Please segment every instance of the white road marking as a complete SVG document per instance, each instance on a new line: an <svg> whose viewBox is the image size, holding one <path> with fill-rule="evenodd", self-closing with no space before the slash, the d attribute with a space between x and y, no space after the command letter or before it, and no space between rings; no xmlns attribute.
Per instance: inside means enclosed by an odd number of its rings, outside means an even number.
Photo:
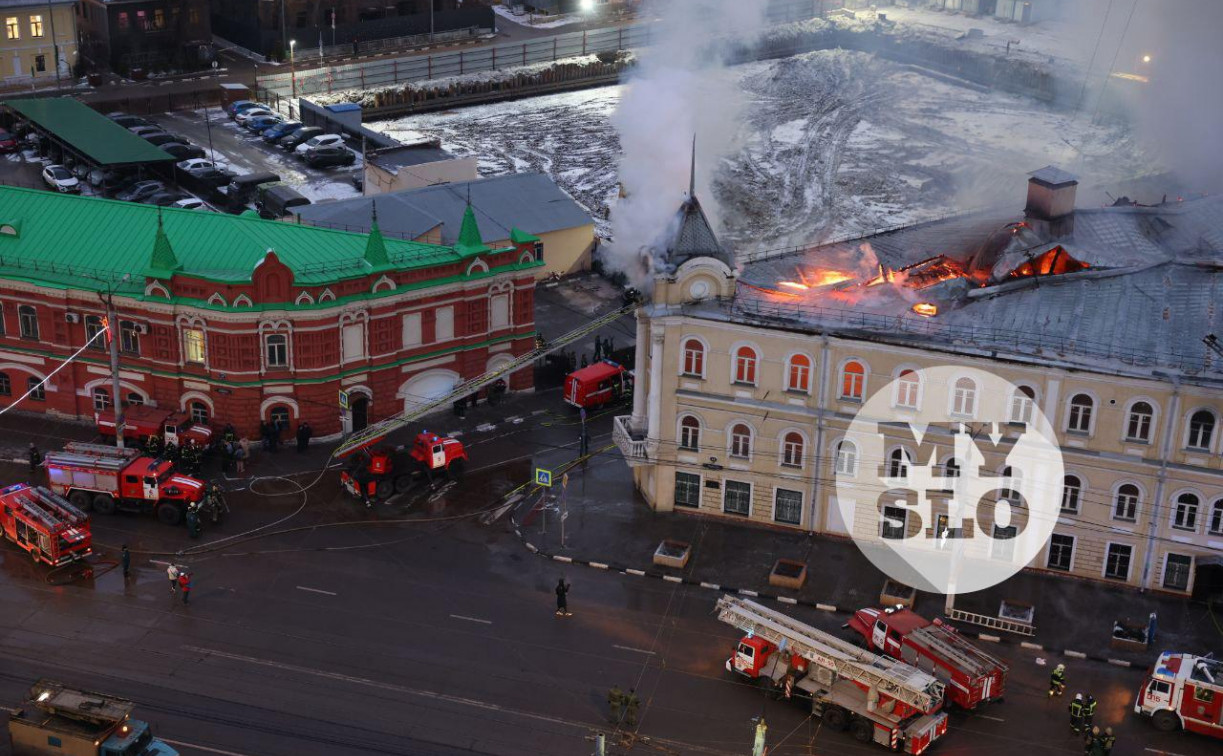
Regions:
<svg viewBox="0 0 1223 756"><path fill-rule="evenodd" d="M492 621L471 617L459 615L450 614L450 617L462 620L484 624L490 625L493 624Z"/></svg>
<svg viewBox="0 0 1223 756"><path fill-rule="evenodd" d="M980 718L1004 723L1005 719L982 714L978 714L977 717Z"/></svg>
<svg viewBox="0 0 1223 756"><path fill-rule="evenodd" d="M245 756L247 755L235 752L174 740L158 736L158 738L168 744L182 748L187 748L215 754L220 754L223 756Z"/></svg>
<svg viewBox="0 0 1223 756"><path fill-rule="evenodd" d="M1148 752L1159 754L1162 756L1182 756L1182 754L1155 749L1148 747L1143 749Z"/></svg>
<svg viewBox="0 0 1223 756"><path fill-rule="evenodd" d="M249 664L273 668L359 685L370 687L467 706L564 725L584 731L589 729L589 724L524 711L478 700L451 695L423 689L419 689L363 678L246 656L239 655L206 648L190 646L180 646L186 651Z"/></svg>
<svg viewBox="0 0 1223 756"><path fill-rule="evenodd" d="M335 596L339 594L329 591L318 589L302 586L295 586L299 590L326 595Z"/></svg>
<svg viewBox="0 0 1223 756"><path fill-rule="evenodd" d="M639 653L650 655L654 655L656 652L648 650L631 647L626 647L621 645L617 645L613 644L613 648L616 648L622 650Z"/></svg>

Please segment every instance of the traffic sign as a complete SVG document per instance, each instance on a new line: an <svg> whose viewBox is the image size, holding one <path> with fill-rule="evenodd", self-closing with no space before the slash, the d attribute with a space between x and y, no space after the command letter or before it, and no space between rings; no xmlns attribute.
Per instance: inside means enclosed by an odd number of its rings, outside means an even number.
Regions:
<svg viewBox="0 0 1223 756"><path fill-rule="evenodd" d="M339 407L343 410L347 410L350 408L349 399L349 394L343 390L339 390L338 395Z"/></svg>
<svg viewBox="0 0 1223 756"><path fill-rule="evenodd" d="M535 473L535 483L540 486L551 487L552 485L552 471L541 468L536 468Z"/></svg>

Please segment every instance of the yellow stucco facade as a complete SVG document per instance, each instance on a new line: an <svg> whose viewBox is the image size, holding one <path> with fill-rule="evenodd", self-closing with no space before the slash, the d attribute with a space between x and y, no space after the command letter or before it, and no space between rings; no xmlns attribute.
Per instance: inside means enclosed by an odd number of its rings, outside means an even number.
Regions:
<svg viewBox="0 0 1223 756"><path fill-rule="evenodd" d="M7 85L36 83L44 86L56 83L58 53L58 75L61 80L71 80L71 72L78 59L77 33L74 3L49 4L32 2L28 4L0 7L0 82Z"/></svg>

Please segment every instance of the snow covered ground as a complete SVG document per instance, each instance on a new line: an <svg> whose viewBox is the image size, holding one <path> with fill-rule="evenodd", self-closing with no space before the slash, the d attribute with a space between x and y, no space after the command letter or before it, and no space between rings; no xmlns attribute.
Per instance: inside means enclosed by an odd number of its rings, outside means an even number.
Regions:
<svg viewBox="0 0 1223 756"><path fill-rule="evenodd" d="M750 103L737 152L716 167L714 203L703 197L720 224L724 237L742 250L784 247L851 235L999 202L1023 209L1026 173L1053 162L1080 175L1085 184L1111 183L1154 170L1129 131L1115 124L1092 124L1088 115L1073 116L1023 97L974 90L938 81L916 70L851 51L821 51L776 61L747 64L724 72L736 80ZM607 236L606 212L617 197L619 140L608 119L627 84L369 124L396 137L412 130L441 138L443 145L460 156L477 155L482 176L531 171L546 172L597 216L600 234Z"/></svg>

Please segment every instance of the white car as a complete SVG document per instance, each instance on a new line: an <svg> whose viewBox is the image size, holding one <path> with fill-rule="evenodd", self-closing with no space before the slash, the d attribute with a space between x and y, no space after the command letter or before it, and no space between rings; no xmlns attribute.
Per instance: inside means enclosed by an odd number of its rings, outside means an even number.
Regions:
<svg viewBox="0 0 1223 756"><path fill-rule="evenodd" d="M197 171L205 171L213 169L217 167L214 162L204 158L191 158L176 163L176 167L185 172L190 173Z"/></svg>
<svg viewBox="0 0 1223 756"><path fill-rule="evenodd" d="M160 133L164 131L160 126L147 125L149 126L135 126L127 129L138 136L144 137L150 134Z"/></svg>
<svg viewBox="0 0 1223 756"><path fill-rule="evenodd" d="M237 114L235 119L238 124L244 126L251 119L260 116L271 116L276 114L267 108L257 107L254 108L249 108Z"/></svg>
<svg viewBox="0 0 1223 756"><path fill-rule="evenodd" d="M295 153L299 156L304 157L308 151L316 147L339 146L343 146L343 136L335 134L324 134L313 137L295 148Z"/></svg>
<svg viewBox="0 0 1223 756"><path fill-rule="evenodd" d="M196 210L212 210L206 203L198 198L191 197L179 200L171 204L170 207L174 208Z"/></svg>
<svg viewBox="0 0 1223 756"><path fill-rule="evenodd" d="M52 164L46 167L42 172L43 181L51 188L63 193L80 193L80 182L65 166Z"/></svg>

